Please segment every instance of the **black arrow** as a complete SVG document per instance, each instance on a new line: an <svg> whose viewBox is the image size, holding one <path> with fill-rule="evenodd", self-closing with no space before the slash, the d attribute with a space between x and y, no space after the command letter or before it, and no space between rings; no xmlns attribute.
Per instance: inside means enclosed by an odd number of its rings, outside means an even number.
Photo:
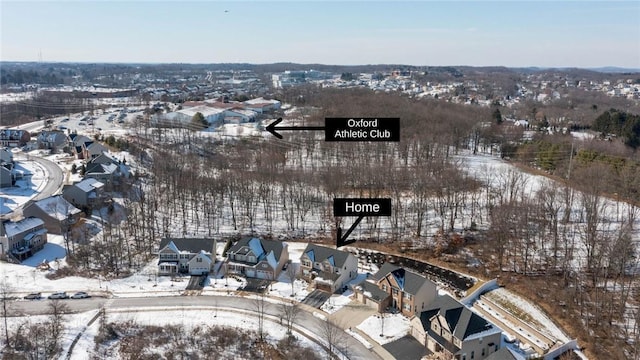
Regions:
<svg viewBox="0 0 640 360"><path fill-rule="evenodd" d="M325 127L319 126L303 126L299 127L287 126L281 126L275 127L284 119L279 118L268 125L268 126L264 129L280 139L284 138L277 132L277 130L281 131L286 130L325 130Z"/></svg>
<svg viewBox="0 0 640 360"><path fill-rule="evenodd" d="M365 216L359 216L357 219L344 235L342 235L342 228L340 227L337 228L337 243L336 247L339 248L356 242L356 240L347 240L348 237L351 233L354 230L364 217Z"/></svg>

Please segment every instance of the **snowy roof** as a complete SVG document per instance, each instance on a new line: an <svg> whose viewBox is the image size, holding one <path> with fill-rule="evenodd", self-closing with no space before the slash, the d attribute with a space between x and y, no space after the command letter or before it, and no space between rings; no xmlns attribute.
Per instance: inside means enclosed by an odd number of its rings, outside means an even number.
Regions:
<svg viewBox="0 0 640 360"><path fill-rule="evenodd" d="M43 220L33 217L28 217L16 222L8 221L3 223L5 231L7 237L12 237L19 234L36 228L44 225Z"/></svg>
<svg viewBox="0 0 640 360"><path fill-rule="evenodd" d="M200 112L205 118L212 115L216 115L224 112L226 110L206 105L201 105L199 106L192 107L181 109L176 112L181 113L190 117L193 117L196 113Z"/></svg>
<svg viewBox="0 0 640 360"><path fill-rule="evenodd" d="M252 99L251 99L244 102L245 104L249 104L253 105L258 104L276 104L280 102L277 100L268 100L261 97L258 98Z"/></svg>
<svg viewBox="0 0 640 360"><path fill-rule="evenodd" d="M75 186L84 192L90 192L96 189L102 188L104 185L103 183L95 179L91 178L87 178L73 185Z"/></svg>
<svg viewBox="0 0 640 360"><path fill-rule="evenodd" d="M86 175L89 174L94 174L98 173L111 174L115 173L118 168L118 166L114 164L109 164L91 163L86 169Z"/></svg>
<svg viewBox="0 0 640 360"><path fill-rule="evenodd" d="M69 216L77 214L81 212L80 210L75 207L60 195L56 195L38 201L33 204L38 207L50 216L59 220L64 220Z"/></svg>

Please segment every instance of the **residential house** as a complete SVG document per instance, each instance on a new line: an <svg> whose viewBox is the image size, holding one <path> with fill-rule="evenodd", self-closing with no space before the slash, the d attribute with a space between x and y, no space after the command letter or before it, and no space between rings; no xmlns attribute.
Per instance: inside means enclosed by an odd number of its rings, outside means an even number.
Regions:
<svg viewBox="0 0 640 360"><path fill-rule="evenodd" d="M227 250L227 271L230 273L241 274L247 277L271 280L276 280L281 272L284 265L289 259L287 244L281 241L255 238L247 238L240 240Z"/></svg>
<svg viewBox="0 0 640 360"><path fill-rule="evenodd" d="M359 300L365 303L370 302L377 303L379 312L389 307L399 310L404 315L408 317L418 314L425 309L425 307L435 299L437 295L437 288L435 283L425 277L404 268L388 263L384 263L376 273L372 277L371 282L380 290L389 296L384 299L381 295L371 299L367 299L367 294L355 287L354 289Z"/></svg>
<svg viewBox="0 0 640 360"><path fill-rule="evenodd" d="M75 156L79 159L83 159L84 157L83 149L83 145L88 142L92 142L92 140L86 136L82 135L79 135L75 133L71 133L69 137L71 141L72 153Z"/></svg>
<svg viewBox="0 0 640 360"><path fill-rule="evenodd" d="M28 202L23 211L23 215L27 217L35 217L44 221L44 225L48 232L54 234L62 234L69 229L69 227L77 222L83 213L66 200L60 195L56 195L41 200Z"/></svg>
<svg viewBox="0 0 640 360"><path fill-rule="evenodd" d="M87 178L70 186L65 186L62 192L63 197L73 205L80 208L91 208L99 204L104 198L104 183L101 182L93 178Z"/></svg>
<svg viewBox="0 0 640 360"><path fill-rule="evenodd" d="M98 156L88 161L85 173L85 178L87 173L98 179L103 175L108 184L110 182L119 183L122 178L128 178L130 175L130 170L126 163L126 158L121 161L106 153L103 153ZM94 167L95 164L102 164L102 167ZM96 173L95 175L91 175L91 173ZM115 169L112 165L116 167Z"/></svg>
<svg viewBox="0 0 640 360"><path fill-rule="evenodd" d="M44 222L40 219L32 217L28 217L16 222L6 221L0 224L0 255L5 256L11 256L20 261L21 261L31 256L36 252L42 249L47 242L47 230L44 226Z"/></svg>
<svg viewBox="0 0 640 360"><path fill-rule="evenodd" d="M307 280L312 282L315 288L327 291L332 293L345 290L348 283L357 276L357 259L352 253L309 243L301 255L300 262L301 276Z"/></svg>
<svg viewBox="0 0 640 360"><path fill-rule="evenodd" d="M107 151L107 148L101 144L97 142L91 141L87 141L89 142L85 142L81 145L82 147L82 158L87 160L91 160L97 157L103 153Z"/></svg>
<svg viewBox="0 0 640 360"><path fill-rule="evenodd" d="M13 154L9 149L5 148L0 148L0 163L12 163L13 161Z"/></svg>
<svg viewBox="0 0 640 360"><path fill-rule="evenodd" d="M0 164L0 188L5 187L10 187L14 185L15 183L15 177L12 170L11 164Z"/></svg>
<svg viewBox="0 0 640 360"><path fill-rule="evenodd" d="M159 252L158 275L175 275L180 273L194 275L204 275L210 272L215 264L216 254L216 242L214 239L200 238L163 238L160 243Z"/></svg>
<svg viewBox="0 0 640 360"><path fill-rule="evenodd" d="M29 141L31 136L29 132L25 130L13 129L0 129L0 147L21 147L26 145Z"/></svg>
<svg viewBox="0 0 640 360"><path fill-rule="evenodd" d="M91 178L101 182L109 186L114 185L120 185L121 174L118 165L112 164L88 163L86 166L84 176L86 178Z"/></svg>
<svg viewBox="0 0 640 360"><path fill-rule="evenodd" d="M69 145L69 139L65 133L61 131L43 131L37 136L36 141L37 147L40 149L48 149L56 151L60 150Z"/></svg>
<svg viewBox="0 0 640 360"><path fill-rule="evenodd" d="M483 360L499 350L501 345L502 331L497 327L456 300L448 295L439 296L422 311L411 319L411 333L419 342L423 344L432 352L445 359L470 360Z"/></svg>
<svg viewBox="0 0 640 360"><path fill-rule="evenodd" d="M14 185L15 181L15 177L13 171L13 165L14 167L13 158L13 153L7 149L4 148L0 148L0 187L9 187Z"/></svg>

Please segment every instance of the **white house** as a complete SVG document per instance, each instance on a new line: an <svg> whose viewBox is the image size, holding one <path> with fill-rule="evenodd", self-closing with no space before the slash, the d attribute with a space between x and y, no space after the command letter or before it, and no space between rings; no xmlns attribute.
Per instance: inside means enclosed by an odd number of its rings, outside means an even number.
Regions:
<svg viewBox="0 0 640 360"><path fill-rule="evenodd" d="M215 262L215 255L216 241L213 239L197 238L165 238L161 240L159 250L158 275L175 275L181 273L193 275L201 275L208 274L212 269Z"/></svg>

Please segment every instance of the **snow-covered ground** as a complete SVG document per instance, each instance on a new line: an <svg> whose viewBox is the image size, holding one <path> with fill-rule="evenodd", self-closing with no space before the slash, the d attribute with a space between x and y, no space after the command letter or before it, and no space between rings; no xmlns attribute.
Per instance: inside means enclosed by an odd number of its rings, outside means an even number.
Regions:
<svg viewBox="0 0 640 360"><path fill-rule="evenodd" d="M410 323L409 319L399 313L395 314L374 315L364 320L364 321L356 327L372 339L381 345L383 345L401 338L408 334L410 330Z"/></svg>
<svg viewBox="0 0 640 360"><path fill-rule="evenodd" d="M490 298L500 299L499 301L508 303L535 320L535 323L529 323L529 325L535 328L544 334L563 343L570 340L566 334L556 326L550 318L540 309L529 301L503 288L498 288L484 295Z"/></svg>
<svg viewBox="0 0 640 360"><path fill-rule="evenodd" d="M14 187L6 187L0 188L0 215L9 214L34 197L39 193L46 183L48 175L45 171L39 164L20 155L14 155L15 167L15 172L19 175Z"/></svg>

